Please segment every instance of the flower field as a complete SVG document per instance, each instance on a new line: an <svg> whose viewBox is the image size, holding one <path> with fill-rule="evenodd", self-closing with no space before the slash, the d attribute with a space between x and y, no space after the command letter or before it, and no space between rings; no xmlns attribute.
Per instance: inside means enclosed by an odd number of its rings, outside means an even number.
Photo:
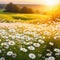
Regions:
<svg viewBox="0 0 60 60"><path fill-rule="evenodd" d="M0 60L60 60L60 22L52 22L54 23L46 24L48 23L42 24L37 24L23 23L0 23Z"/></svg>

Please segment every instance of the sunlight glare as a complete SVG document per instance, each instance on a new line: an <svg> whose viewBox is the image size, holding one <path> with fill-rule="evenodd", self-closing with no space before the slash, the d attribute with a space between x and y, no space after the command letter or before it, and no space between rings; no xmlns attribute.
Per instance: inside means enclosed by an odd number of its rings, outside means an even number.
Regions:
<svg viewBox="0 0 60 60"><path fill-rule="evenodd" d="M58 0L44 0L43 4L47 6L54 6L58 4Z"/></svg>

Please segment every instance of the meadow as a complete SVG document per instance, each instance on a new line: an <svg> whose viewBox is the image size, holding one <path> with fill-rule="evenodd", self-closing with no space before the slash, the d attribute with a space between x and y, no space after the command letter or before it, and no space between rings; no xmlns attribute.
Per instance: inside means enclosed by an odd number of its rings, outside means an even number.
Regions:
<svg viewBox="0 0 60 60"><path fill-rule="evenodd" d="M37 23L46 23L47 22L48 24L49 20L51 22L50 16L41 14L23 14L15 13L3 12L3 9L0 9L0 22L8 22L6 23L11 22L19 22L32 23L36 24Z"/></svg>
<svg viewBox="0 0 60 60"><path fill-rule="evenodd" d="M1 21L0 26L0 60L60 60L60 21L57 17L55 20L50 18L50 16L37 14L22 14L10 13L2 12L2 10L0 10L0 23Z"/></svg>

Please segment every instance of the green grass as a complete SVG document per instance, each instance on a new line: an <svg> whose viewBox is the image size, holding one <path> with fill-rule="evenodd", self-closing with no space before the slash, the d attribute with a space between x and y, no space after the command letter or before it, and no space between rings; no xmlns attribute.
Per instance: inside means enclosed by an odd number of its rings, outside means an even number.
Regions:
<svg viewBox="0 0 60 60"><path fill-rule="evenodd" d="M36 14L25 14L13 13L3 12L3 10L0 10L0 22L21 22L34 23L39 23L37 22L42 23L44 23L50 21L49 19L50 17L46 15Z"/></svg>
<svg viewBox="0 0 60 60"><path fill-rule="evenodd" d="M55 47L56 48L60 50L60 37L57 36L60 36L60 32L59 34L60 30L59 31L57 27L57 30L55 30L57 25L58 26L60 25L58 23L54 24L55 23L45 26L43 26L43 24L38 25L34 24L20 23L22 24L18 23L19 24L15 23L2 23L2 26L0 23L0 50L3 52L0 53L0 57L3 57L7 60L46 60L44 59L50 57L50 56L46 56L46 54L52 52L51 56L53 57L57 60L60 60L60 55L55 55L55 53L58 53L54 51ZM9 56L7 55L8 51L12 51L14 53L18 55L14 58L11 56ZM36 55L37 56L33 59L29 57L29 54L32 53ZM25 52L20 50L21 47L25 48L29 51ZM29 50L33 48L28 49L28 46L32 46L36 49L34 50ZM39 47L35 47L33 44L36 43L40 44L40 46ZM16 44L12 45L9 45L9 42L12 41ZM51 41L53 44L54 45L49 44ZM27 43L31 42L33 43L31 44L30 44ZM41 43L41 41L44 41L44 43ZM8 45L10 47L6 48L7 46ZM54 37L57 37L55 40ZM48 48L50 51L47 51ZM42 56L39 56L40 53ZM58 52L59 54L60 53L59 50ZM54 29L52 29L53 26ZM1 43L6 43L4 44L3 44ZM6 46L5 44L6 44L8 44ZM41 40L40 42L38 41ZM27 45L25 44L29 44L28 45ZM30 37L30 41L29 39ZM26 43L24 43L25 41ZM45 28L47 29L44 29ZM48 29L49 28L51 29ZM48 33L50 34L47 34Z"/></svg>
<svg viewBox="0 0 60 60"><path fill-rule="evenodd" d="M0 58L3 57L7 60L45 60L45 58L48 58L52 56L53 58L54 56L55 60L60 60L60 55L56 55L54 54L58 53L60 54L59 50L58 52L56 52L53 50L56 49L60 50L60 31L59 26L60 28L60 22L56 22L49 24L47 24L48 22L52 21L50 18L50 16L38 14L25 14L13 13L3 12L3 10L0 10L0 22L9 22L7 23L0 23ZM7 55L8 51L11 51L17 55L14 59L11 54L11 56L9 56ZM32 53L36 55L37 56L33 59L29 57L29 54ZM32 46L36 49L34 50L29 50L28 47L28 46ZM25 52L22 50L21 52L20 48L22 47L28 50L27 52ZM12 41L16 44L14 45L9 45L9 42ZM41 46L37 47L33 45L35 43L41 44L39 45ZM52 52L51 56L47 56L46 55L47 53L51 53ZM21 22L19 23L8 23L10 22ZM51 41L53 44L54 45L49 44ZM31 43L30 45L27 43L32 42L32 45ZM41 41L44 41L44 43L41 43ZM47 51L48 48L50 51ZM46 23L46 24L42 24L42 23ZM30 24L30 23L34 23L32 24ZM38 23L39 25L36 24ZM38 41L41 40L40 42ZM42 56L39 55L41 54ZM27 23L28 23L29 23L28 25ZM28 44L27 46L26 44L27 44ZM25 23L22 23L23 22ZM7 47L9 48L6 48Z"/></svg>

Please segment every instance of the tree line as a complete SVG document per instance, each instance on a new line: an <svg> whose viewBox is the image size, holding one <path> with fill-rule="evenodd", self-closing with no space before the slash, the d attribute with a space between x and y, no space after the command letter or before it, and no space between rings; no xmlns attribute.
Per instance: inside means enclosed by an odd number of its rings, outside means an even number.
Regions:
<svg viewBox="0 0 60 60"><path fill-rule="evenodd" d="M20 8L18 5L11 3L7 4L7 6L5 7L5 11L3 12L7 12L20 13L34 13L34 10L33 9L28 7L24 7Z"/></svg>

